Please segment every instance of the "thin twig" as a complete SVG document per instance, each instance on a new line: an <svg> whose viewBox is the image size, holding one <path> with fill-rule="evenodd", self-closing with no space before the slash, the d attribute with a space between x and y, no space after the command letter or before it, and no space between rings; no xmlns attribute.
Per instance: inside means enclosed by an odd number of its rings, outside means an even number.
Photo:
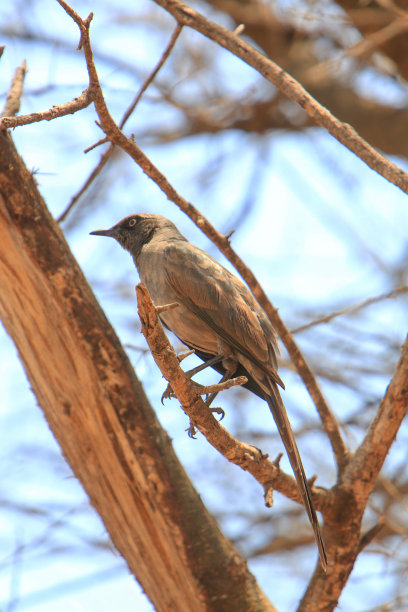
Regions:
<svg viewBox="0 0 408 612"><path fill-rule="evenodd" d="M355 44L342 50L333 58L327 59L309 68L303 76L306 79L323 80L337 70L341 62L350 57L357 58L367 58L379 49L379 47L393 38L402 34L408 29L408 18L406 14L403 17L399 16L393 21L380 30L369 34Z"/></svg>
<svg viewBox="0 0 408 612"><path fill-rule="evenodd" d="M91 89L89 88L84 90L81 95L68 102L64 103L60 105L56 105L49 109L32 113L27 115L22 115L14 117L2 117L0 120L0 130L3 130L42 121L44 120L49 121L59 117L74 113L90 105L93 101Z"/></svg>
<svg viewBox="0 0 408 612"><path fill-rule="evenodd" d="M23 90L23 86L24 80L27 70L26 62L24 59L22 63L15 71L9 91L7 95L5 105L1 117L14 117L18 112L20 108L21 98Z"/></svg>
<svg viewBox="0 0 408 612"><path fill-rule="evenodd" d="M291 330L292 335L304 331L318 325L330 322L330 321L339 316L353 314L371 305L387 299L392 299L398 297L398 296L408 292L408 286L403 286L378 296L372 297L332 313L314 320L308 323Z"/></svg>
<svg viewBox="0 0 408 612"><path fill-rule="evenodd" d="M385 524L385 519L383 515L376 524L370 529L363 534L360 541L359 546L358 552L360 553L364 548L368 546L383 528Z"/></svg>
<svg viewBox="0 0 408 612"><path fill-rule="evenodd" d="M60 223L65 220L65 219L76 203L89 187L100 173L110 158L113 151L115 147L113 144L110 144L109 148L102 154L98 163L92 171L82 186L76 194L72 196L68 204L61 214L56 219L58 223Z"/></svg>
<svg viewBox="0 0 408 612"><path fill-rule="evenodd" d="M207 395L220 392L231 388L235 386L242 386L248 382L247 376L237 376L239 377L232 378L220 383L218 383L211 385L202 385L193 381L193 388L201 395Z"/></svg>
<svg viewBox="0 0 408 612"><path fill-rule="evenodd" d="M364 439L354 454L343 475L342 484L354 490L358 495L359 503L363 504L369 496L391 446L394 441L400 426L408 411L408 336L401 349L401 357L392 380L388 386L375 418L367 432Z"/></svg>
<svg viewBox="0 0 408 612"><path fill-rule="evenodd" d="M141 98L143 94L147 89L154 79L168 58L173 49L176 42L182 30L182 26L178 23L171 37L169 42L160 59L150 75L143 84L134 101L127 110L118 126L122 129L129 118L135 109Z"/></svg>
<svg viewBox="0 0 408 612"><path fill-rule="evenodd" d="M168 304L156 306L156 310L158 314L174 309L180 306L179 303L175 302L173 302Z"/></svg>
<svg viewBox="0 0 408 612"><path fill-rule="evenodd" d="M133 101L124 114L119 124L121 130L129 118L134 111L143 94L152 82L169 56L182 30L182 26L177 24L169 42L160 59L151 73L145 81ZM78 192L71 197L70 201L64 210L57 219L59 223L65 220L65 219L77 202L88 189L95 179L99 174L110 158L116 145L111 143L107 150L102 154L98 163L92 171ZM88 152L94 148L109 141L105 137L84 151Z"/></svg>

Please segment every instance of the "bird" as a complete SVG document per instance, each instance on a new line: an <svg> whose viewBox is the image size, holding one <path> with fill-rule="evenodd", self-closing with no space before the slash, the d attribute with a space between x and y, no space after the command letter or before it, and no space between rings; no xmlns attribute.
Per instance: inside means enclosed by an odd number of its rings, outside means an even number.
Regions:
<svg viewBox="0 0 408 612"><path fill-rule="evenodd" d="M109 229L91 231L92 235L112 237L131 254L141 279L145 284L156 306L177 303L178 307L160 313L161 322L177 336L182 343L192 350L205 362L212 360L211 366L223 375L223 380L243 374L249 380L244 386L267 402L286 450L306 511L313 529L322 567L326 571L327 559L310 487L284 404L279 391L284 385L277 372L277 335L270 321L245 284L205 251L190 243L170 220L158 214L137 213L126 217Z"/></svg>

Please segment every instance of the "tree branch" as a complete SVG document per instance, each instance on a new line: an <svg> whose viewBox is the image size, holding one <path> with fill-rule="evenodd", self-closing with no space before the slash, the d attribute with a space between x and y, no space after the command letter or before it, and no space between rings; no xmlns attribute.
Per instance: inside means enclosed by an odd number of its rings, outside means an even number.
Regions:
<svg viewBox="0 0 408 612"><path fill-rule="evenodd" d="M23 90L23 86L24 80L27 70L25 59L20 66L16 70L9 91L6 98L6 101L1 117L12 117L17 114L20 109L21 97Z"/></svg>
<svg viewBox="0 0 408 612"><path fill-rule="evenodd" d="M268 455L263 454L260 450L237 440L217 421L202 399L195 383L188 378L180 367L180 362L166 335L160 322L156 308L144 283L140 283L136 288L139 315L142 326L142 332L148 344L154 359L164 377L169 383L174 393L179 400L184 411L190 419L192 425L198 429L206 438L210 444L228 460L251 474L261 485L266 490L271 487L298 503L302 503L298 488L294 478L284 473L277 463L268 461ZM323 512L328 507L326 491L318 487L313 492L316 508Z"/></svg>
<svg viewBox="0 0 408 612"><path fill-rule="evenodd" d="M326 534L331 534L328 543L329 549L333 554L333 564L326 580L323 594L321 583L317 580L312 580L299 608L303 612L315 610L316 601L319 601L319 611L331 611L347 581L359 552L377 534L377 526L361 537L361 525L368 498L372 492L388 451L408 410L408 337L403 346L400 362L382 401L377 414L366 435L364 440L348 464L333 492L334 494L332 512L326 514L327 528Z"/></svg>
<svg viewBox="0 0 408 612"><path fill-rule="evenodd" d="M0 119L0 130L4 130L45 120L49 121L59 117L74 113L85 108L91 104L93 100L92 89L87 87L80 96L60 105L56 105L49 109L15 117L5 116Z"/></svg>
<svg viewBox="0 0 408 612"><path fill-rule="evenodd" d="M140 89L134 100L124 114L119 124L121 130L129 118L134 111L143 94L152 82L162 67L169 56L181 32L182 27L177 25L167 46L157 64ZM56 221L61 222L65 219L76 203L94 181L110 158L113 152L115 145L111 143L108 149L102 155L99 161L77 193L73 196L65 209ZM93 145L84 152L87 152L98 145ZM106 138L103 142L107 142ZM101 144L101 140L100 142L96 144Z"/></svg>
<svg viewBox="0 0 408 612"><path fill-rule="evenodd" d="M351 125L343 123L320 104L292 77L279 66L237 36L221 26L209 20L180 0L154 0L174 17L179 24L193 28L229 51L254 68L289 98L300 105L313 120L316 124L326 128L334 137L356 155L370 167L403 191L408 194L408 175L395 164L388 160L361 138Z"/></svg>

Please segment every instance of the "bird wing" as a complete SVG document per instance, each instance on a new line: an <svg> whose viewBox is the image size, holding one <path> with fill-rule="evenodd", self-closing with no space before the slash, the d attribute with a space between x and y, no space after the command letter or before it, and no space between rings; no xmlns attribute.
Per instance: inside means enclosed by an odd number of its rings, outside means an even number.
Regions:
<svg viewBox="0 0 408 612"><path fill-rule="evenodd" d="M276 341L272 326L264 313L244 284L235 277L208 254L189 243L184 243L170 248L166 248L165 269L167 280L182 305L187 308L209 326L226 342L249 360L254 366L249 365L248 371L261 386L286 449L305 506L314 531L324 570L327 564L323 541L310 490L301 459L286 412L276 384L282 384L275 368L275 357ZM265 390L262 370L266 375L268 392ZM241 361L245 364L245 359L241 357Z"/></svg>
<svg viewBox="0 0 408 612"><path fill-rule="evenodd" d="M215 331L224 341L244 355L262 365L264 370L270 375L276 369L275 360L276 340L272 326L265 325L265 320L269 322L258 304L244 284L235 277L212 257L194 245L184 242L166 248L165 269L166 277L181 303Z"/></svg>

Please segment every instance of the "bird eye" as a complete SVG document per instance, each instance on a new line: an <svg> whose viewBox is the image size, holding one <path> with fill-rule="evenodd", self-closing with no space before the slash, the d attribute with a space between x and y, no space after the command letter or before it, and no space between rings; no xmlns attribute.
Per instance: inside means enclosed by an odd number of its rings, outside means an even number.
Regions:
<svg viewBox="0 0 408 612"><path fill-rule="evenodd" d="M132 227L136 224L136 220L135 218L131 218L133 219L130 219L128 225L130 226L128 227Z"/></svg>

